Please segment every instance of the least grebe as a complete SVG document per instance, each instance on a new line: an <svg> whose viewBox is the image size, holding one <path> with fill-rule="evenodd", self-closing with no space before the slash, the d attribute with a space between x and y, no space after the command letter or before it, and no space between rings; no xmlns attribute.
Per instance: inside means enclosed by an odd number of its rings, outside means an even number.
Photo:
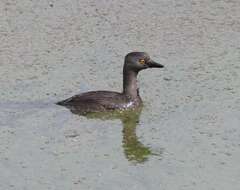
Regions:
<svg viewBox="0 0 240 190"><path fill-rule="evenodd" d="M147 53L143 52L131 52L125 56L125 60L123 70L123 92L101 91L92 91L80 94L59 102L56 104L68 107L74 106L75 107L77 106L79 112L81 110L82 113L97 112L101 112L117 110L121 110L134 109L139 107L143 104L138 90L137 83L137 76L139 71L149 68L163 68L164 66L160 64L155 62L151 59Z"/></svg>

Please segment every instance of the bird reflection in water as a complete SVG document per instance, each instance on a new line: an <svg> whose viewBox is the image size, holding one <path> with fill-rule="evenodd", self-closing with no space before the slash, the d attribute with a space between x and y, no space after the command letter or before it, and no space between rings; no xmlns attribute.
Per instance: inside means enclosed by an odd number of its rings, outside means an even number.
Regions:
<svg viewBox="0 0 240 190"><path fill-rule="evenodd" d="M123 127L122 134L123 132L122 148L123 146L125 156L130 162L135 163L143 163L148 160L149 156L154 155L161 156L161 152L159 153L153 153L151 149L140 142L136 134L136 128L139 122L140 115L142 110L142 106L134 110L120 111L107 112L87 113L87 114L81 111L82 110L77 107L79 106L65 106L73 113L82 116L84 116L89 119L94 119L109 120L120 119L122 123Z"/></svg>

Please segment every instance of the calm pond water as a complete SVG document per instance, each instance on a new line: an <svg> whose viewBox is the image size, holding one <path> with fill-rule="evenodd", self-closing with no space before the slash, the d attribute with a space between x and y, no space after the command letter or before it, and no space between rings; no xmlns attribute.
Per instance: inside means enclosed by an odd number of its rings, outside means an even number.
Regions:
<svg viewBox="0 0 240 190"><path fill-rule="evenodd" d="M68 1L64 0L54 1L11 1L2 0L0 4L0 135L0 189L7 190L41 190L46 189L55 190L86 189L123 190L127 189L150 190L200 190L204 189L215 190L238 190L240 186L240 127L240 64L240 1L234 0L178 0L128 1L121 0L115 1ZM80 92L91 90L106 90L121 91L122 81L122 69L124 56L131 51L147 51L152 58L166 66L161 70L154 69L141 72L139 78L140 93L145 105L141 110L133 112L81 116L75 109L69 109L55 105L55 102L62 100Z"/></svg>

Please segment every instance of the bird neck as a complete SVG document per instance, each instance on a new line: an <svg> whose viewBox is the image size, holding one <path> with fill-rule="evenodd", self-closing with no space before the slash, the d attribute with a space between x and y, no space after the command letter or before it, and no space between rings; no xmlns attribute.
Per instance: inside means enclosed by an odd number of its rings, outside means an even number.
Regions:
<svg viewBox="0 0 240 190"><path fill-rule="evenodd" d="M129 70L124 67L123 70L123 94L124 94L134 99L138 97L138 91L137 82L137 78L138 72L130 70Z"/></svg>

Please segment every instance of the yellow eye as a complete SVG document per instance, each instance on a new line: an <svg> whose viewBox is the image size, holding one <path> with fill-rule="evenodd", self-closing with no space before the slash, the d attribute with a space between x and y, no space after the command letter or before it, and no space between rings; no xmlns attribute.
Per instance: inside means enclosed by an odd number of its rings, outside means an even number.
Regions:
<svg viewBox="0 0 240 190"><path fill-rule="evenodd" d="M145 64L145 60L144 59L140 59L139 62L141 64Z"/></svg>

